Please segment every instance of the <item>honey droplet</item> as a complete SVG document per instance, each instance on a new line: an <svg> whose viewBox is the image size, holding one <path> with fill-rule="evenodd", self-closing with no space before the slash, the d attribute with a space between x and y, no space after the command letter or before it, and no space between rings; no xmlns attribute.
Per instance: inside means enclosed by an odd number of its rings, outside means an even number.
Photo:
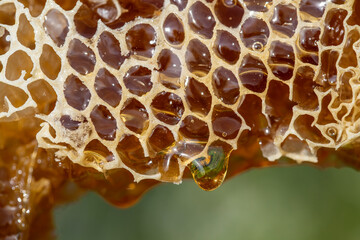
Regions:
<svg viewBox="0 0 360 240"><path fill-rule="evenodd" d="M224 180L227 171L229 159L229 154L228 149L232 147L229 145L220 141L216 141L209 147L208 152L206 157L201 157L196 159L190 163L189 168L192 174L194 180L199 187L207 191L210 191L214 190L220 186Z"/></svg>

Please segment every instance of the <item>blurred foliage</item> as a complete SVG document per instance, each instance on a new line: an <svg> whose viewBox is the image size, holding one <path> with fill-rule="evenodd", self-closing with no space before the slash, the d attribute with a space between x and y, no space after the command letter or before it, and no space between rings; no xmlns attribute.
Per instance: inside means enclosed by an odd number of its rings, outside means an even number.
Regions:
<svg viewBox="0 0 360 240"><path fill-rule="evenodd" d="M146 194L138 204L128 209L115 209L94 193L90 193L75 203L59 207L56 211L57 234L60 240L77 239L96 240L100 239L109 240L122 239L133 240L149 239L166 240L203 239L209 240L222 239L271 240L288 239L295 240L314 239L319 240L360 239L360 173L350 169L331 169L321 170L316 168L304 166L293 166L295 167L258 169L244 173L226 182L218 189L212 192L206 192L198 188L193 181L187 180L178 186L171 184L163 184L155 188Z"/></svg>

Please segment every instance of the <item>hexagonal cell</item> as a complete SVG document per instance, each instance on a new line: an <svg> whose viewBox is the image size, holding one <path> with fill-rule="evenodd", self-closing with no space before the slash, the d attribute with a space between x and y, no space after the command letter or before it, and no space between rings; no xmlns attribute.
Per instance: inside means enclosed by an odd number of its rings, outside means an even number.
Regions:
<svg viewBox="0 0 360 240"><path fill-rule="evenodd" d="M320 90L324 91L328 90L331 86L336 86L337 78L337 68L336 64L339 57L339 52L334 50L327 50L322 52L321 57L321 66L317 76L316 77L316 83L322 87L318 88Z"/></svg>
<svg viewBox="0 0 360 240"><path fill-rule="evenodd" d="M31 59L28 55L28 54L21 50L19 50L15 52L8 58L7 63L6 69L5 76L8 80L15 80L19 79L23 71L27 72L26 73L24 77L25 80L31 77L31 72L33 68L33 63Z"/></svg>
<svg viewBox="0 0 360 240"><path fill-rule="evenodd" d="M37 104L37 111L40 113L48 115L48 114L52 112L55 106L57 99L57 95L53 88L49 83L42 79L33 82L28 85L27 87L30 93L32 98Z"/></svg>
<svg viewBox="0 0 360 240"><path fill-rule="evenodd" d="M38 17L42 12L46 3L46 0L38 0L34 1L30 0L17 0L20 2L26 7L24 8L28 8L30 13L32 16L33 17Z"/></svg>
<svg viewBox="0 0 360 240"><path fill-rule="evenodd" d="M42 53L39 60L40 63L40 67L43 73L49 78L53 80L57 78L61 68L61 60L52 47L44 43Z"/></svg>
<svg viewBox="0 0 360 240"><path fill-rule="evenodd" d="M332 99L332 98L331 94L328 94L324 97L323 97L321 105L321 110L319 114L317 119L317 123L321 125L325 125L331 123L336 123L336 122L331 112L328 107Z"/></svg>
<svg viewBox="0 0 360 240"><path fill-rule="evenodd" d="M217 32L217 36L214 45L215 54L223 60L231 64L235 64L238 60L240 55L240 50L241 52L240 46L237 40L233 35L226 31L221 31L221 30Z"/></svg>
<svg viewBox="0 0 360 240"><path fill-rule="evenodd" d="M282 149L288 153L292 153L305 156L309 156L312 155L311 151L307 143L306 142L301 140L296 136L292 134L291 134L286 137L286 139L282 142L281 147Z"/></svg>
<svg viewBox="0 0 360 240"><path fill-rule="evenodd" d="M209 134L209 129L207 123L194 116L190 115L183 119L180 126L179 130L179 134L184 138L191 141L192 142L196 142L205 146L209 138L210 132Z"/></svg>
<svg viewBox="0 0 360 240"><path fill-rule="evenodd" d="M229 70L223 67L218 67L214 72L212 77L212 81L213 89L215 94L220 100L226 104L234 104L237 100L239 97L240 92L239 91L239 86L238 81L234 74Z"/></svg>
<svg viewBox="0 0 360 240"><path fill-rule="evenodd" d="M218 136L224 139L232 139L236 138L240 129L242 124L241 120L232 109L225 107L221 105L215 105L213 109L212 116L212 125L214 133Z"/></svg>
<svg viewBox="0 0 360 240"><path fill-rule="evenodd" d="M151 76L152 72L151 70L145 67L138 65L132 67L128 70L123 78L124 83L126 87L129 91L130 92L136 95L141 96L149 92L152 88L153 84L151 80Z"/></svg>
<svg viewBox="0 0 360 240"><path fill-rule="evenodd" d="M300 15L303 21L309 20L309 17L306 15L309 15L318 19L319 18L321 18L324 13L327 3L326 4L327 0L301 0L299 9L301 14ZM305 12L305 16L304 14Z"/></svg>
<svg viewBox="0 0 360 240"><path fill-rule="evenodd" d="M150 19L158 16L164 4L164 0L157 0L147 1L141 0L138 0L134 1L125 1L120 3L121 7L121 13L120 17L113 22L107 25L113 29L118 29L124 26L125 23L133 21L137 18L141 18Z"/></svg>
<svg viewBox="0 0 360 240"><path fill-rule="evenodd" d="M353 77L354 76L352 71L351 70L345 72L341 75L339 81L340 79L339 97L340 101L343 102L351 102L353 97L353 91L351 86L349 82Z"/></svg>
<svg viewBox="0 0 360 240"><path fill-rule="evenodd" d="M64 84L64 95L67 102L70 106L78 110L84 110L89 104L91 96L91 94L89 90L78 77L74 75L70 75L66 80Z"/></svg>
<svg viewBox="0 0 360 240"><path fill-rule="evenodd" d="M270 52L268 62L271 69L274 75L280 79L285 81L290 79L293 75L294 68L295 62L295 55L292 46L282 42L278 41L273 41L271 44L270 48Z"/></svg>
<svg viewBox="0 0 360 240"><path fill-rule="evenodd" d="M215 3L214 10L216 15L219 21L224 25L228 27L234 28L238 27L241 21L244 14L244 10L242 6L238 0L217 0L216 5Z"/></svg>
<svg viewBox="0 0 360 240"><path fill-rule="evenodd" d="M74 8L77 2L72 0L55 0L56 3L62 8L67 11L68 11Z"/></svg>
<svg viewBox="0 0 360 240"><path fill-rule="evenodd" d="M103 68L99 70L95 79L95 83L94 84L95 90L100 98L106 102L113 107L115 107L120 103L122 95L122 89L116 77L112 74L111 74L107 69Z"/></svg>
<svg viewBox="0 0 360 240"><path fill-rule="evenodd" d="M156 39L157 39L155 30L151 25L147 24L138 24L131 28L126 34L126 42L127 46L133 56L134 55L140 57L151 58L153 55L155 50L156 44Z"/></svg>
<svg viewBox="0 0 360 240"><path fill-rule="evenodd" d="M177 6L179 11L181 11L185 9L188 2L188 0L170 0L171 4L173 4Z"/></svg>
<svg viewBox="0 0 360 240"><path fill-rule="evenodd" d="M120 157L122 162L128 167L137 172L143 174L148 174L148 175L157 173L158 163L156 159L152 159L144 156L144 150L139 140L136 136L132 135L126 135L122 136L116 149Z"/></svg>
<svg viewBox="0 0 360 240"><path fill-rule="evenodd" d="M243 0L246 5L246 7L249 9L247 10L259 12L264 12L268 11L269 7L271 6L273 1L271 0Z"/></svg>
<svg viewBox="0 0 360 240"><path fill-rule="evenodd" d="M177 95L173 93L163 91L156 95L151 104L151 109L156 118L157 118L161 121L168 124L173 125L177 124L180 120L183 114L184 110L184 106L180 97Z"/></svg>
<svg viewBox="0 0 360 240"><path fill-rule="evenodd" d="M89 74L89 73L93 72L96 62L96 58L94 53L91 48L88 47L78 39L74 39L70 42L67 54L67 58L71 67L79 73L83 75Z"/></svg>
<svg viewBox="0 0 360 240"><path fill-rule="evenodd" d="M117 125L116 120L105 106L101 105L96 105L90 114L90 117L94 126L96 131L100 138L111 141L115 139L116 137L116 133Z"/></svg>
<svg viewBox="0 0 360 240"><path fill-rule="evenodd" d="M27 94L21 89L2 82L0 82L0 112L7 112L9 107L5 99L6 96L12 105L17 108L23 105L27 100L29 98Z"/></svg>
<svg viewBox="0 0 360 240"><path fill-rule="evenodd" d="M74 22L76 29L77 32L84 37L89 39L93 37L97 30L97 27L98 17L95 13L95 12L90 9L87 5L83 4L78 10L74 16Z"/></svg>
<svg viewBox="0 0 360 240"><path fill-rule="evenodd" d="M241 27L240 34L242 40L246 47L255 51L263 51L264 46L266 45L269 37L270 32L268 27L266 23L261 19L254 17L250 17L245 20Z"/></svg>
<svg viewBox="0 0 360 240"><path fill-rule="evenodd" d="M69 25L68 21L64 15L59 11L55 9L52 9L46 14L45 19L43 26L45 31L59 48L60 47L65 43L65 40L69 31Z"/></svg>
<svg viewBox="0 0 360 240"><path fill-rule="evenodd" d="M180 88L180 79L182 68L180 60L177 55L172 52L171 50L167 49L163 49L158 56L158 60L157 62L159 67L160 68L156 70L159 72L159 79L162 84L166 87L170 88L171 89L176 89Z"/></svg>
<svg viewBox="0 0 360 240"><path fill-rule="evenodd" d="M347 11L343 9L330 9L327 13L325 20L325 22L324 31L322 35L321 42L324 46L335 46L340 45L343 41L345 33L345 30L343 22L347 15Z"/></svg>
<svg viewBox="0 0 360 240"><path fill-rule="evenodd" d="M6 3L0 5L0 22L1 24L10 25L14 25L15 23L16 8L14 3Z"/></svg>
<svg viewBox="0 0 360 240"><path fill-rule="evenodd" d="M308 66L305 66L298 68L294 81L293 86L293 100L297 103L300 108L307 109L313 109L315 110L318 106L319 105L318 98L314 91L317 85L318 86L315 81L313 81L315 74L314 70L310 67Z"/></svg>
<svg viewBox="0 0 360 240"><path fill-rule="evenodd" d="M251 128L251 132L260 135L265 135L265 131L268 124L267 120L262 112L262 99L255 95L251 94L247 94L242 97L241 103L238 108L237 110L239 114L243 117L247 125Z"/></svg>
<svg viewBox="0 0 360 240"><path fill-rule="evenodd" d="M247 88L252 91L261 93L265 90L267 82L267 74L268 76L267 70L265 66L262 61L258 58L249 54L247 54L243 59L239 69L239 76L242 84Z"/></svg>
<svg viewBox="0 0 360 240"><path fill-rule="evenodd" d="M100 36L97 46L101 59L110 66L115 69L119 69L122 64L126 58L126 57L122 56L119 41L110 32L104 31Z"/></svg>
<svg viewBox="0 0 360 240"><path fill-rule="evenodd" d="M357 31L359 30L354 29L348 33L347 39L343 50L341 58L339 62L339 66L345 69L345 68L350 67L356 67L358 66L358 62L356 53L353 47L354 43L358 41L360 38L360 33Z"/></svg>
<svg viewBox="0 0 360 240"><path fill-rule="evenodd" d="M11 37L9 31L2 27L0 27L0 55L2 55L6 53L10 49L11 41Z"/></svg>
<svg viewBox="0 0 360 240"><path fill-rule="evenodd" d="M295 129L301 137L305 140L309 140L316 143L329 143L329 140L328 140L324 137L319 129L315 126L313 126L313 122L315 121L314 117L306 114L298 116L294 123L294 127Z"/></svg>
<svg viewBox="0 0 360 240"><path fill-rule="evenodd" d="M152 131L147 141L147 144L150 151L154 156L160 152L165 150L164 154L166 151L166 149L173 145L175 141L174 137L171 131L166 127L162 125L157 125Z"/></svg>
<svg viewBox="0 0 360 240"><path fill-rule="evenodd" d="M84 150L84 157L86 161L91 162L93 162L92 161L96 163L101 164L105 162L110 162L115 160L114 155L109 151L107 147L102 144L99 140L95 139L93 140L87 144Z"/></svg>
<svg viewBox="0 0 360 240"><path fill-rule="evenodd" d="M208 74L210 70L212 65L211 60L211 56L209 51L207 47L200 40L196 39L192 39L188 44L185 56L185 60L189 71L200 77L204 76Z"/></svg>
<svg viewBox="0 0 360 240"><path fill-rule="evenodd" d="M149 123L149 116L144 105L139 102L138 100L131 98L126 101L120 113L120 116L126 127L132 131L139 134L143 133L148 127Z"/></svg>
<svg viewBox="0 0 360 240"><path fill-rule="evenodd" d="M19 41L22 45L31 49L35 49L35 38L34 29L27 19L25 15L26 14L21 14L19 18L19 23L17 33L17 37Z"/></svg>
<svg viewBox="0 0 360 240"><path fill-rule="evenodd" d="M356 25L360 26L360 13L359 15L360 9L360 2L355 0L352 8L352 14L347 21L348 24L352 26Z"/></svg>
<svg viewBox="0 0 360 240"><path fill-rule="evenodd" d="M185 97L190 109L193 113L199 114L201 116L206 116L209 112L211 110L212 102L212 98L211 94L205 84L202 83L198 81L193 78L187 78L185 82Z"/></svg>
<svg viewBox="0 0 360 240"><path fill-rule="evenodd" d="M299 39L299 41L300 47L306 51L313 52L318 52L318 45L319 37L322 29L318 28L305 27L300 30Z"/></svg>
<svg viewBox="0 0 360 240"><path fill-rule="evenodd" d="M103 23L110 27L112 27L114 23L116 25L120 15L123 10L119 9L117 7L115 2L111 1L102 1L94 2L96 3L89 1L91 2L85 2L91 9L101 20ZM119 1L119 4L123 5L127 5L126 4L120 3Z"/></svg>
<svg viewBox="0 0 360 240"><path fill-rule="evenodd" d="M299 52L298 56L302 62L307 63L313 64L314 65L318 65L319 58L318 55L318 51L319 51L318 47L319 37L322 29L318 28L305 27L300 30L299 39Z"/></svg>
<svg viewBox="0 0 360 240"><path fill-rule="evenodd" d="M164 21L162 29L163 29L163 33L166 39L170 44L175 45L177 45L182 44L185 38L185 32L183 24L179 17L173 13L170 13L166 18Z"/></svg>
<svg viewBox="0 0 360 240"><path fill-rule="evenodd" d="M206 5L199 1L196 1L190 8L188 14L188 23L191 29L196 33L202 36L202 37L210 39L211 38L213 34L213 30L215 26L216 22L213 15L211 11Z"/></svg>
<svg viewBox="0 0 360 240"><path fill-rule="evenodd" d="M266 114L268 114L270 121L271 130L278 135L283 135L287 130L291 121L293 114L293 106L297 104L289 100L290 93L289 91L289 87L285 84L279 81L272 80L269 85L265 101L266 105Z"/></svg>
<svg viewBox="0 0 360 240"><path fill-rule="evenodd" d="M280 5L275 6L273 16L270 22L272 29L279 33L288 37L292 37L294 34L296 30L298 24L297 15L297 9L294 5L290 4L286 5L282 4L278 4Z"/></svg>

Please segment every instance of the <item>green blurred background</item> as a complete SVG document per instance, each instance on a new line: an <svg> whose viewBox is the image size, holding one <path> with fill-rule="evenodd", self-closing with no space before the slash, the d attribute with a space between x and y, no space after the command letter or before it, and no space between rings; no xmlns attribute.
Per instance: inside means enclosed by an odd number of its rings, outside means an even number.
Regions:
<svg viewBox="0 0 360 240"><path fill-rule="evenodd" d="M115 209L94 193L89 193L75 203L57 208L56 213L56 230L60 240L91 240L146 239L169 240L204 239L208 240L231 239L255 240L260 239L273 240L323 240L360 240L360 173L350 169L329 169L323 170L306 166L294 166L285 168L275 167L248 171L226 182L218 189L212 192L206 192L198 188L194 182L189 180L184 181L182 185L165 184L158 186L146 194L138 204L128 209Z"/></svg>

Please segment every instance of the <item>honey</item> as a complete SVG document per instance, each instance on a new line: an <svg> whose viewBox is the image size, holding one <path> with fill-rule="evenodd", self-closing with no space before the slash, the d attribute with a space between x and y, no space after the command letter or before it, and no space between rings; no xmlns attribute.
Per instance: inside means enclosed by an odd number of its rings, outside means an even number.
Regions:
<svg viewBox="0 0 360 240"><path fill-rule="evenodd" d="M360 2L356 0L308 0L290 1L268 0L151 0L109 0L105 1L85 0L2 0L0 4L0 238L35 239L52 239L51 209L57 204L70 201L85 190L94 190L117 207L127 207L133 204L150 188L161 182L178 183L191 176L201 188L208 191L216 189L225 179L251 168L306 163L324 167L350 167L360 170L359 157L360 104L358 86L360 82ZM69 192L69 184L76 186L74 192ZM47 229L38 231L44 225Z"/></svg>

